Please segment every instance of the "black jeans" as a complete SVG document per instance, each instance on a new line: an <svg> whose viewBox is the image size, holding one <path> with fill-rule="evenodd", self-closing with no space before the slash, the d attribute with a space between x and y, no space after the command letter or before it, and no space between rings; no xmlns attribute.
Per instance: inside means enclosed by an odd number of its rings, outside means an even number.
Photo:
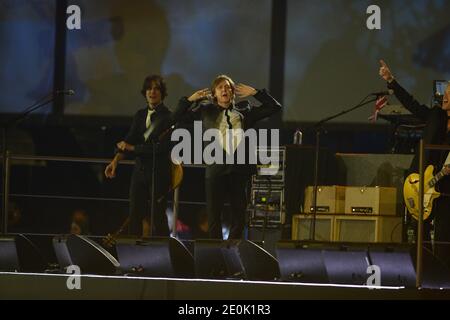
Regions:
<svg viewBox="0 0 450 320"><path fill-rule="evenodd" d="M147 218L150 224L151 218L152 178L152 167L151 163L144 164L136 164L132 175L130 187L130 216L129 231L131 235L142 236L142 222L144 218ZM157 163L155 178L155 199L154 226L151 226L153 232L153 236L169 236L168 220L166 215L167 201L167 196L169 188L170 178L170 167L164 164Z"/></svg>
<svg viewBox="0 0 450 320"><path fill-rule="evenodd" d="M247 202L246 187L249 180L249 175L234 173L210 177L205 179L206 196L209 230L210 239L223 239L222 228L222 221L221 219L222 211L226 197L228 194L231 207L231 221L229 239L238 239L242 238L245 225L246 217Z"/></svg>
<svg viewBox="0 0 450 320"><path fill-rule="evenodd" d="M435 241L442 242L436 246L436 256L450 268L450 198L443 195L435 201L434 211L435 237Z"/></svg>

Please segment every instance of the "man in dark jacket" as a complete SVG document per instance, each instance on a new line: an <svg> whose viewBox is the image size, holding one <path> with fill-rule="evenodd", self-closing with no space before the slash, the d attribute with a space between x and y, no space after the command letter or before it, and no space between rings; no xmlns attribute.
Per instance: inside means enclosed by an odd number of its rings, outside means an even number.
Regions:
<svg viewBox="0 0 450 320"><path fill-rule="evenodd" d="M450 145L450 86L447 87L443 100L442 106L437 106L430 108L421 104L410 95L395 79L389 68L383 60L381 60L380 75L387 83L388 88L394 90L394 94L404 107L426 124L423 133L423 139L425 144L443 145ZM432 211L434 222L434 236L436 241L440 241L449 242L447 245L441 245L437 246L436 255L450 265L450 176L446 176L437 184L437 188L442 194L434 203ZM448 151L431 150L426 150L424 157L424 166L433 165L438 172L446 165L450 165L450 157ZM416 153L410 168L410 172L419 172L419 149L418 147Z"/></svg>
<svg viewBox="0 0 450 320"><path fill-rule="evenodd" d="M125 139L117 144L117 151L114 158L105 170L106 177L111 178L115 177L116 169L120 161L128 155L134 155L136 161L131 179L130 190L130 216L129 229L131 234L148 236L148 227L153 228L153 235L160 236L169 236L169 232L166 211L167 203L166 196L169 190L171 173L170 154L170 134L165 134L170 126L171 114L168 108L164 105L163 101L167 94L166 86L162 77L158 75L151 75L145 78L141 92L147 101L147 107L138 110L133 119L132 124ZM154 206L154 213L149 210L148 201L152 201L152 193L155 193ZM154 190L152 188L152 173L155 169ZM154 226L150 226L150 214L153 214Z"/></svg>
<svg viewBox="0 0 450 320"><path fill-rule="evenodd" d="M223 138L221 142L223 150L235 160L231 163L224 161L220 163L211 163L207 165L205 176L205 184L209 232L210 238L223 239L221 215L226 195L229 195L231 207L231 222L229 239L237 239L242 238L245 225L246 210L247 206L246 187L252 174L256 170L255 165L250 165L248 161L238 164L236 157L240 142L245 143L245 137L242 141L242 136L234 136L230 139L235 141L228 145L226 135L231 131L244 131L254 126L257 121L267 117L281 110L281 106L275 99L271 97L265 89L258 90L243 84L236 85L231 78L225 75L220 75L214 80L210 89L199 90L190 96L182 98L174 115L176 121L187 118L202 120L203 130L214 129L218 130ZM235 94L241 98L252 96L263 104L258 107L240 107L234 103ZM201 104L198 109L194 111L193 104L209 96L211 101ZM245 159L248 160L248 153Z"/></svg>

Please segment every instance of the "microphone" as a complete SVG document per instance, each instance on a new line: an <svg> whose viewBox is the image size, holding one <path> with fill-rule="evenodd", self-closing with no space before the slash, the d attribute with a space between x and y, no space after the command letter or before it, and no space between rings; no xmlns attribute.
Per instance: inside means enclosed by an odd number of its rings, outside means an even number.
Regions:
<svg viewBox="0 0 450 320"><path fill-rule="evenodd" d="M56 90L55 92L58 96L59 94L66 95L74 95L75 93L75 91L71 89L67 89L69 90Z"/></svg>
<svg viewBox="0 0 450 320"><path fill-rule="evenodd" d="M394 92L394 90L390 89L386 91L375 92L370 94L370 95L375 96L383 96L392 95Z"/></svg>

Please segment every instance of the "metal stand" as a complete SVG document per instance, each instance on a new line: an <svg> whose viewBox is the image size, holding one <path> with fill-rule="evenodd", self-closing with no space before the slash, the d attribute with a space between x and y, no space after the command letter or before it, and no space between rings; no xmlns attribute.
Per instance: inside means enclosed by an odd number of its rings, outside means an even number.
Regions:
<svg viewBox="0 0 450 320"><path fill-rule="evenodd" d="M155 182L156 162L156 148L157 142L153 141L152 142L152 172L151 193L151 202L150 223L150 237L154 236L153 235L154 223L155 201L155 195L156 197L155 188Z"/></svg>
<svg viewBox="0 0 450 320"><path fill-rule="evenodd" d="M362 101L355 106L351 108L338 113L334 115L323 119L316 123L313 127L315 131L316 135L315 150L315 160L314 177L313 202L313 214L312 225L310 231L310 237L313 242L315 239L315 229L317 216L317 192L318 186L319 164L320 138L320 131L323 130L323 125L327 122L362 107L377 100L378 96L367 101L365 100L372 95L367 95Z"/></svg>
<svg viewBox="0 0 450 320"><path fill-rule="evenodd" d="M424 142L421 138L419 146L420 150L419 151L419 176L420 174L419 183L419 199L418 203L419 209L418 225L417 234L417 256L416 283L416 287L419 288L422 286L422 282L423 266L422 262L423 250L423 216L424 210L423 206L424 188Z"/></svg>
<svg viewBox="0 0 450 320"><path fill-rule="evenodd" d="M7 234L8 217L9 183L9 168L10 164L9 162L8 139L8 129L14 125L18 123L24 119L32 112L46 105L51 102L55 99L55 95L52 93L50 93L33 104L25 109L21 114L14 118L10 121L3 124L2 131L2 148L3 146L2 155L3 172L2 177L2 192L3 190L2 199L2 219L0 219L1 227L1 234Z"/></svg>
<svg viewBox="0 0 450 320"><path fill-rule="evenodd" d="M2 205L3 203L2 210L2 214L3 216L1 220L1 234L7 234L8 216L8 205L9 183L9 152L7 149L7 130L6 125L3 129L3 139L2 147L3 145L2 160L2 165L3 163L2 170L3 168L2 177L2 192L3 190L2 199Z"/></svg>

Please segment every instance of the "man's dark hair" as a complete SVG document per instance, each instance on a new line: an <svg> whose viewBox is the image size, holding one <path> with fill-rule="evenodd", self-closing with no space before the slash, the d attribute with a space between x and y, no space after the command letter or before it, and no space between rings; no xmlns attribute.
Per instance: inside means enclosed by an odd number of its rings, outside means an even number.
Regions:
<svg viewBox="0 0 450 320"><path fill-rule="evenodd" d="M146 92L151 86L153 82L158 86L161 92L161 99L164 100L164 99L167 95L167 88L163 78L159 75L148 75L144 80L142 88L141 93L145 98L146 96Z"/></svg>

